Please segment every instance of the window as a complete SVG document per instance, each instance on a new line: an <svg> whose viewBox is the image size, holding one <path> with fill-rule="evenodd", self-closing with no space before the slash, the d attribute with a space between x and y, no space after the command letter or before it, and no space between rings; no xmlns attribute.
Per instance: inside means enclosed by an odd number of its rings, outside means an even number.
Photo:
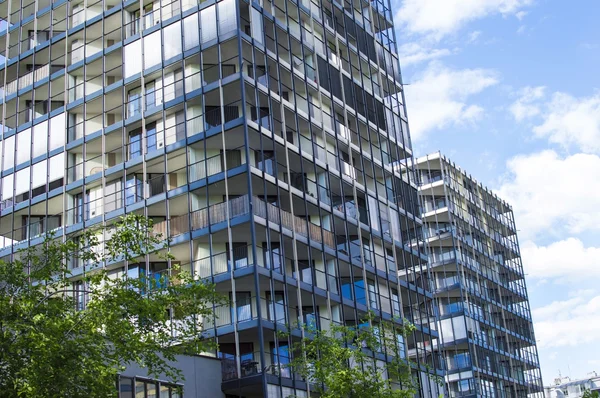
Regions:
<svg viewBox="0 0 600 398"><path fill-rule="evenodd" d="M362 242L363 250L364 261L366 265L372 266L372 252L371 252L369 239L365 238L362 238Z"/></svg>
<svg viewBox="0 0 600 398"><path fill-rule="evenodd" d="M142 176L138 174L135 174L127 176L125 188L125 195L126 205L130 205L136 203L144 198L143 188L144 184L143 183Z"/></svg>
<svg viewBox="0 0 600 398"><path fill-rule="evenodd" d="M251 8L251 37L259 43L263 43L263 18L261 14L257 9Z"/></svg>
<svg viewBox="0 0 600 398"><path fill-rule="evenodd" d="M140 32L140 10L135 10L137 11L127 13L127 15L130 20L129 25L127 29L127 37L130 37Z"/></svg>
<svg viewBox="0 0 600 398"><path fill-rule="evenodd" d="M86 206L89 201L89 190L87 190L85 196L81 193L76 195L74 199L74 223L81 223L85 219L89 219L89 214L85 211L90 207Z"/></svg>
<svg viewBox="0 0 600 398"><path fill-rule="evenodd" d="M218 8L219 16L218 14L219 28L219 35L223 35L230 32L237 30L236 5L233 0L224 0L218 3Z"/></svg>
<svg viewBox="0 0 600 398"><path fill-rule="evenodd" d="M394 272L397 270L395 262L394 257L393 249L387 248L385 248L386 259L387 263L388 271L390 272Z"/></svg>
<svg viewBox="0 0 600 398"><path fill-rule="evenodd" d="M251 120L262 126L266 128L270 127L269 121L270 121L269 114L270 116L270 111L269 107L262 107L258 108L253 106L251 108Z"/></svg>
<svg viewBox="0 0 600 398"><path fill-rule="evenodd" d="M132 378L130 377L120 376L118 385L120 398L181 398L181 387L173 384L138 377Z"/></svg>
<svg viewBox="0 0 600 398"><path fill-rule="evenodd" d="M188 50L195 47L199 45L199 34L198 15L194 14L185 18L183 27L184 29L184 50Z"/></svg>
<svg viewBox="0 0 600 398"><path fill-rule="evenodd" d="M147 29L151 27L156 23L160 23L160 17L159 19L158 13L155 13L153 9L153 3L149 3L151 4L145 6L144 9L144 28ZM156 14L156 18L155 19L155 14Z"/></svg>
<svg viewBox="0 0 600 398"><path fill-rule="evenodd" d="M24 226L21 231L21 237L20 239L24 240L35 237L40 236L43 232L43 222L44 216L32 216L30 217L26 216L22 216L22 222Z"/></svg>
<svg viewBox="0 0 600 398"><path fill-rule="evenodd" d="M223 343L219 345L219 357L223 360L221 360L223 372L223 380L230 380L238 377L235 357L236 359L236 345L233 343ZM258 362L254 361L253 343L240 342L239 347L241 374L242 377L246 376L250 376L258 373Z"/></svg>
<svg viewBox="0 0 600 398"><path fill-rule="evenodd" d="M185 139L186 135L186 129L185 116L184 111L180 111L175 114L175 124L176 122L175 131L175 136L176 141L179 141Z"/></svg>
<svg viewBox="0 0 600 398"><path fill-rule="evenodd" d="M391 296L393 316L399 316L401 315L400 306L400 301L398 293L399 292L395 289L391 289Z"/></svg>
<svg viewBox="0 0 600 398"><path fill-rule="evenodd" d="M15 135L5 138L2 142L4 147L3 154L4 158L3 161L2 170L8 170L14 167L15 151L15 142L16 136Z"/></svg>
<svg viewBox="0 0 600 398"><path fill-rule="evenodd" d="M128 92L128 96L127 117L129 118L134 116L141 112L141 87L133 89Z"/></svg>
<svg viewBox="0 0 600 398"><path fill-rule="evenodd" d="M76 310L80 311L85 309L88 299L88 294L87 292L88 284L83 281L78 281L73 283L73 286Z"/></svg>
<svg viewBox="0 0 600 398"><path fill-rule="evenodd" d="M269 320L279 323L286 324L286 313L284 293L282 292L276 292L272 293L270 292L266 292L268 304L268 310Z"/></svg>
<svg viewBox="0 0 600 398"><path fill-rule="evenodd" d="M141 48L141 39L134 42L127 44L124 49L124 60L123 64L124 70L124 77L127 78L141 72L142 66L141 58L142 53Z"/></svg>
<svg viewBox="0 0 600 398"><path fill-rule="evenodd" d="M145 109L147 109L156 105L156 100L155 81L148 83L145 86Z"/></svg>
<svg viewBox="0 0 600 398"><path fill-rule="evenodd" d="M178 56L182 53L181 28L181 22L179 21L164 28L164 59L167 60L174 57Z"/></svg>
<svg viewBox="0 0 600 398"><path fill-rule="evenodd" d="M151 34L144 37L144 47L146 50L144 53L144 69L147 69L157 65L161 64L162 61L161 56L161 52L156 49L160 49L162 45L161 35L161 31L156 31ZM149 15L152 17L152 14Z"/></svg>
<svg viewBox="0 0 600 398"><path fill-rule="evenodd" d="M279 243L272 243L264 242L262 245L263 250L264 262L266 268L279 272L283 271L282 270L282 265L284 262L282 255L281 248Z"/></svg>
<svg viewBox="0 0 600 398"><path fill-rule="evenodd" d="M288 367L290 360L289 347L287 343L278 343L277 346L274 342L270 343L271 353L272 372L277 376L285 377L290 379L291 375L290 368Z"/></svg>
<svg viewBox="0 0 600 398"><path fill-rule="evenodd" d="M274 151L256 151L256 157L255 155L256 162L255 166L266 173L271 175L275 175L275 166Z"/></svg>
<svg viewBox="0 0 600 398"><path fill-rule="evenodd" d="M378 309L378 302L377 285L372 280L368 280L367 282L369 297L369 305L371 309Z"/></svg>
<svg viewBox="0 0 600 398"><path fill-rule="evenodd" d="M298 261L298 267L299 275L294 272L294 278L298 279L298 278L303 282L310 284L314 283L313 282L313 265L306 260L302 260L304 261Z"/></svg>
<svg viewBox="0 0 600 398"><path fill-rule="evenodd" d="M122 398L133 398L133 379L125 377L120 377L119 384L119 397Z"/></svg>
<svg viewBox="0 0 600 398"><path fill-rule="evenodd" d="M158 149L159 148L163 145L157 146L157 140L156 123L151 123L146 126L146 137L147 152Z"/></svg>
<svg viewBox="0 0 600 398"><path fill-rule="evenodd" d="M252 311L252 301L251 297L250 292L236 292L236 301L235 308L231 308L231 318L233 322L234 318L239 322L252 319L253 316Z"/></svg>
<svg viewBox="0 0 600 398"><path fill-rule="evenodd" d="M149 197L151 197L159 194L165 192L166 188L166 179L164 174L154 173L148 173L147 176L147 184L149 193Z"/></svg>
<svg viewBox="0 0 600 398"><path fill-rule="evenodd" d="M227 257L228 263L228 269L231 269L232 265L234 269L237 269L246 267L249 265L248 256L248 246L246 242L240 242L238 243L234 242L232 247L233 259L230 258L231 254L230 255L229 244L226 244Z"/></svg>
<svg viewBox="0 0 600 398"><path fill-rule="evenodd" d="M216 39L217 35L216 16L216 6L213 5L201 11L201 20L200 20L202 44L205 44L212 40Z"/></svg>
<svg viewBox="0 0 600 398"><path fill-rule="evenodd" d="M316 308L312 306L303 306L302 309L303 317L303 321L306 327L313 330L318 329L319 325L319 314L318 307Z"/></svg>
<svg viewBox="0 0 600 398"><path fill-rule="evenodd" d="M29 160L30 160L31 144L31 129L28 129L21 132L16 135L16 165L18 165Z"/></svg>
<svg viewBox="0 0 600 398"><path fill-rule="evenodd" d="M141 128L139 128L134 130L129 133L128 156L128 161L142 155L142 132Z"/></svg>
<svg viewBox="0 0 600 398"><path fill-rule="evenodd" d="M47 153L48 133L48 123L49 122L45 121L41 123L34 126L33 130L32 140L33 146L31 158L35 158L46 153Z"/></svg>
<svg viewBox="0 0 600 398"><path fill-rule="evenodd" d="M205 129L207 130L213 127L219 126L221 123L221 111L219 106L208 106L208 104L205 108Z"/></svg>

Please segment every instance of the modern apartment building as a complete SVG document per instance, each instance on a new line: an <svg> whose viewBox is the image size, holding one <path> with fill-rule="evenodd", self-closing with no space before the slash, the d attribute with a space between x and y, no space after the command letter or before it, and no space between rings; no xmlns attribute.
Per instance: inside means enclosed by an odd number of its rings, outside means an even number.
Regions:
<svg viewBox="0 0 600 398"><path fill-rule="evenodd" d="M543 396L543 387L527 292L512 209L509 205L440 153L435 153L415 159L415 172L418 179L424 226L424 238L429 248L429 256L437 310L440 338L435 350L441 353L445 364L447 388L450 397L514 397Z"/></svg>
<svg viewBox="0 0 600 398"><path fill-rule="evenodd" d="M433 295L427 275L427 258L420 245L412 245L421 232L416 183L398 170L409 165L412 156L389 1L267 0L252 2L241 0L204 1L176 0L5 0L0 2L1 94L0 257L9 257L17 248L41 243L44 233L76 239L85 228L113 221L124 213L140 213L154 220L156 231L168 236L174 260L164 262L154 255L139 263L107 264L114 277L147 278L162 274L176 280L172 266L177 263L200 279L210 279L233 304L215 308L216 319L206 319L207 333L217 339L220 351L205 354L221 360L222 380L214 380L224 395L251 397L305 396L307 385L284 366L290 361L289 343L302 335L301 323L326 328L332 324L356 325L370 309L382 319L406 318L418 327L408 339L397 338L421 385L420 397L438 396L427 375L438 366L433 348L438 336L432 328ZM123 398L139 387L147 397L165 385L126 378L120 387ZM76 277L89 271L89 265L75 259L68 264L74 275L74 289L82 288ZM291 336L283 340L276 331L292 326ZM84 292L75 293L79 307L87 305ZM377 352L377 361L387 357Z"/></svg>
<svg viewBox="0 0 600 398"><path fill-rule="evenodd" d="M572 379L569 377L560 377L555 378L553 384L544 387L545 398L581 398L587 391L600 393L600 377L597 372L593 371L588 373L586 377L581 379Z"/></svg>

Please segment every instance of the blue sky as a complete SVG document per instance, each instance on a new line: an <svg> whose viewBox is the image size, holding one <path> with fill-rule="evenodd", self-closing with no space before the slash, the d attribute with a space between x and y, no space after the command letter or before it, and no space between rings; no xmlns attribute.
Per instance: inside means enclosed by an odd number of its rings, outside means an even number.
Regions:
<svg viewBox="0 0 600 398"><path fill-rule="evenodd" d="M600 371L600 149L600 27L596 20L600 12L600 2L595 0L395 0L396 34L406 90L408 116L416 156L440 150L485 185L489 186L513 205L527 280L544 382L548 385L560 372L573 378L583 377L592 370Z"/></svg>

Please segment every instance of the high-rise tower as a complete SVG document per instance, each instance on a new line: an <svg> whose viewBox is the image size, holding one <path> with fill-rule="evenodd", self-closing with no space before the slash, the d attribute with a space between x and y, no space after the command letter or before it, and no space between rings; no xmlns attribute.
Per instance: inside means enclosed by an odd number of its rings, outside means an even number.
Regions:
<svg viewBox="0 0 600 398"><path fill-rule="evenodd" d="M324 328L333 323L354 325L370 310L383 319L405 318L418 326L411 338L399 340L421 383L423 397L436 395L426 376L428 369L438 367L432 349L438 334L430 329L433 297L426 276L427 258L413 239L421 234L416 184L400 172L412 157L389 0L339 2L326 0L276 1L104 0L7 0L0 2L1 104L0 257L8 256L21 246L38 244L50 230L59 237L76 239L84 228L113 221L123 213L141 213L154 220L156 230L169 237L174 261L164 262L151 256L142 263L109 264L114 278L171 274L172 263L179 263L199 278L209 278L233 304L214 309L218 316L209 326L219 344L219 351L207 354L221 359L222 380L216 380L224 394L247 397L301 395L307 386L284 366L289 361L288 340L279 338L276 330L301 322ZM75 278L90 270L88 265L74 260L69 265ZM76 294L81 306L86 305L83 291ZM299 338L299 328L289 338Z"/></svg>
<svg viewBox="0 0 600 398"><path fill-rule="evenodd" d="M425 240L429 248L430 270L434 286L440 337L436 351L441 352L445 365L447 387L450 397L543 397L543 387L527 292L512 208L505 202L441 154L436 153L415 159L424 226Z"/></svg>

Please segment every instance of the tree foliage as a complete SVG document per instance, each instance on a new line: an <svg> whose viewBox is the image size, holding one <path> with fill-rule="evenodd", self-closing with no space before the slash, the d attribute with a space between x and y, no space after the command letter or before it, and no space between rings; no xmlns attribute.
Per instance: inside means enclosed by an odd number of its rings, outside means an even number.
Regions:
<svg viewBox="0 0 600 398"><path fill-rule="evenodd" d="M42 244L19 251L11 261L0 261L0 397L99 397L116 396L116 375L129 364L136 363L147 368L151 376L163 375L179 382L183 374L171 363L178 354L195 354L214 348L213 340L203 337L203 319L212 316L213 305L221 301L213 285L195 281L191 275L172 263L170 277L150 278L140 274L139 278L111 277L107 265L123 261L144 263L150 254L166 259L170 257L161 236L152 233L152 222L143 216L127 215L111 227L86 232L78 239L62 240L49 235ZM66 265L74 257L88 264L81 280L84 290L77 293L73 286L73 276ZM79 308L77 296L83 293L89 298L85 308Z"/></svg>
<svg viewBox="0 0 600 398"><path fill-rule="evenodd" d="M592 391L588 389L586 390L585 390L582 396L582 398L600 398L600 392L596 390L597 391Z"/></svg>
<svg viewBox="0 0 600 398"><path fill-rule="evenodd" d="M414 331L414 326L406 321L401 325L390 321L377 321L373 315L369 314L359 327L335 325L326 330L321 330L311 327L305 327L305 337L291 345L294 355L289 366L295 372L311 383L312 389L322 398L358 398L362 397L383 398L404 398L413 397L417 390L417 385L411 374L411 364L406 357L404 345L405 338Z"/></svg>

